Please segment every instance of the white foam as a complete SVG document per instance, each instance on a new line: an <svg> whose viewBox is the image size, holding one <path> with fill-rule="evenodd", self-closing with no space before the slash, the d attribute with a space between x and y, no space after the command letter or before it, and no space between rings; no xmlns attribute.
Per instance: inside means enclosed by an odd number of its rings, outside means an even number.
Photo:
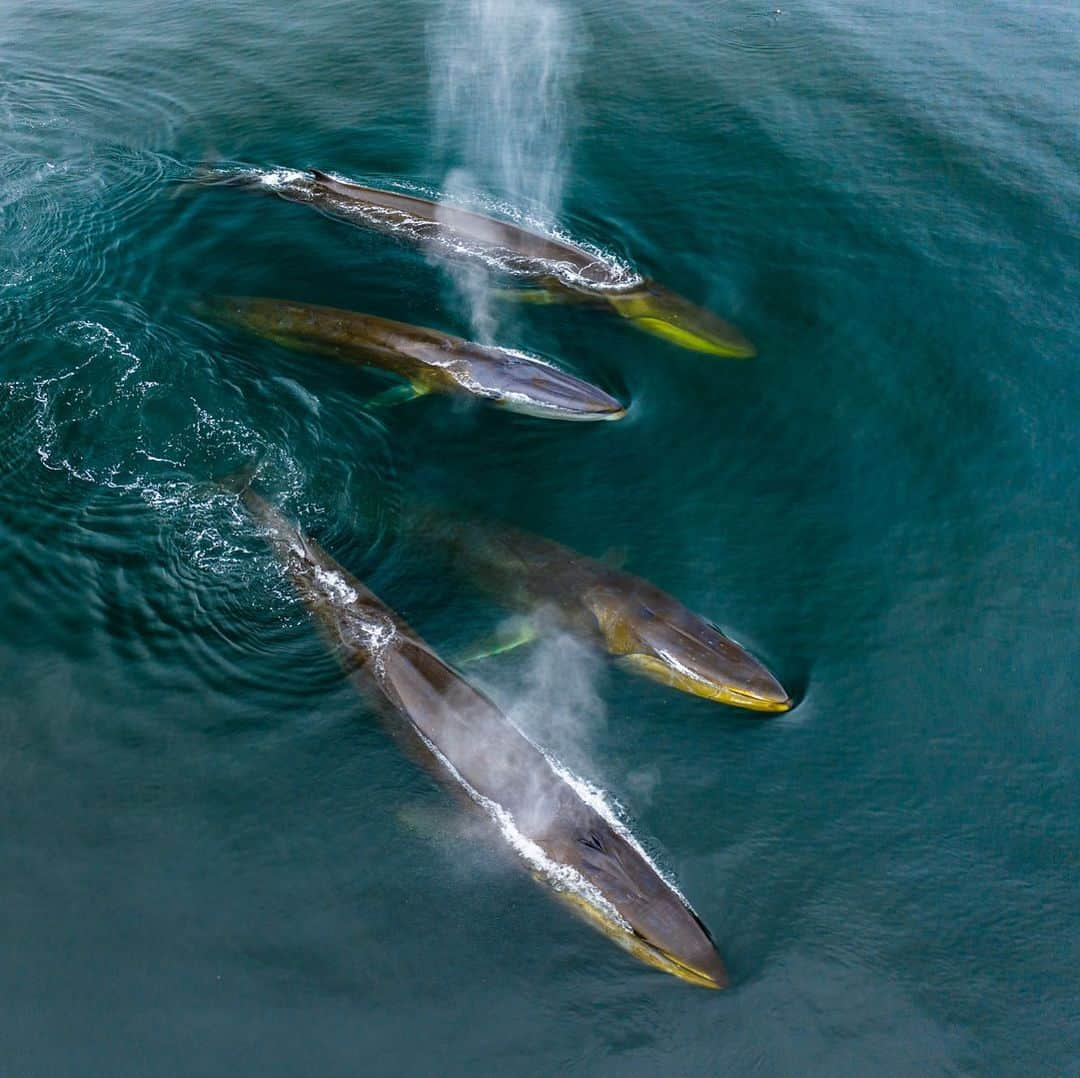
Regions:
<svg viewBox="0 0 1080 1078"><path fill-rule="evenodd" d="M327 570L317 565L313 565L314 576L317 583L327 592L330 599L342 605L350 605L356 602L359 597L357 592L348 583L341 573L331 570Z"/></svg>
<svg viewBox="0 0 1080 1078"><path fill-rule="evenodd" d="M545 752L544 754L555 771L592 808L636 851L688 909L692 909L689 902L669 875L654 860L641 845L614 807L608 800L604 791L571 771L559 761Z"/></svg>
<svg viewBox="0 0 1080 1078"><path fill-rule="evenodd" d="M199 482L182 473L196 460L201 471L207 447L229 457L259 457L273 473L279 489L298 491L302 488L301 470L289 454L267 443L261 435L238 420L217 417L192 397L173 401L174 412L190 409L190 419L157 439L141 418L149 396L165 391L159 381L146 375L146 351L102 322L82 319L61 326L56 335L84 352L74 364L56 374L0 384L10 400L27 403L35 453L44 469L65 474L74 482L131 494L171 523L178 554L201 570L228 577L250 572L250 557L240 537L250 528L246 518L237 514L235 500L208 482ZM76 440L71 438L72 427L85 427Z"/></svg>
<svg viewBox="0 0 1080 1078"><path fill-rule="evenodd" d="M256 170L252 173L257 177L260 184L272 190L278 190L285 186L307 180L308 176L303 171L283 169L273 169L275 170L260 171Z"/></svg>
<svg viewBox="0 0 1080 1078"><path fill-rule="evenodd" d="M557 861L548 856L538 844L526 836L517 826L511 813L502 806L481 794L468 783L439 749L418 728L413 727L432 753L451 775L496 824L505 839L524 861L547 881L556 891L569 892L587 902L607 919L628 932L633 932L631 926L608 899L574 867Z"/></svg>

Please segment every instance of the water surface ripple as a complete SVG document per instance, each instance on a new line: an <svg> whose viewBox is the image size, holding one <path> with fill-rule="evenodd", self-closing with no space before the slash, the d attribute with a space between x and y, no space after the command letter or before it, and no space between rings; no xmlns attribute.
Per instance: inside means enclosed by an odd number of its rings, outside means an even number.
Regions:
<svg viewBox="0 0 1080 1078"><path fill-rule="evenodd" d="M1075 4L820 2L781 5L544 0L527 23L498 24L495 0L187 6L12 0L0 20L0 833L0 918L12 941L0 966L0 1040L10 1073L414 1073L613 1074L1062 1073L1077 1059L1076 690L1077 331L1080 201ZM702 993L638 965L558 907L397 750L338 671L258 534L216 477L255 466L260 488L451 658L470 650L508 616L403 527L408 500L456 502L602 557L608 550L755 649L800 696L793 713L764 722L633 678L563 639L475 666L472 674L531 735L614 804L713 931L734 977L730 992ZM694 356L586 309L493 302L484 277L450 275L444 258L282 200L177 181L230 161L265 170L309 167L494 209L594 246L617 272L646 274L739 324L761 349L752 362ZM387 386L378 376L210 325L197 301L218 294L268 295L370 312L549 355L634 403L625 420L584 429L426 399L389 409L364 406Z"/></svg>

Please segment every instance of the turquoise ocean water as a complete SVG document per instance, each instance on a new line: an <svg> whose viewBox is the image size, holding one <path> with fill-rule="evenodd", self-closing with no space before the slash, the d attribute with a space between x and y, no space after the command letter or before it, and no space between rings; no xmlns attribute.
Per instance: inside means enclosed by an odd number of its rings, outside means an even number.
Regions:
<svg viewBox="0 0 1080 1078"><path fill-rule="evenodd" d="M201 4L8 2L0 8L0 1065L3 1074L1051 1074L1075 1069L1078 1047L1076 552L1080 15L1071 3L802 0L788 4L546 1L518 9L492 0ZM638 964L559 906L390 742L338 670L253 528L210 479L248 456L261 460L260 487L450 657L507 616L402 529L409 499L457 501L598 556L610 549L763 656L800 700L791 714L764 721L636 679L561 640L476 665L472 674L526 730L608 794L712 930L734 978L727 993L703 992ZM730 317L760 348L749 362L696 356L587 310L494 304L476 274L279 199L177 183L205 163L318 169L530 215ZM272 295L363 310L544 352L632 403L621 423L564 425L426 400L370 413L378 379L215 328L192 311L193 299L223 292Z"/></svg>

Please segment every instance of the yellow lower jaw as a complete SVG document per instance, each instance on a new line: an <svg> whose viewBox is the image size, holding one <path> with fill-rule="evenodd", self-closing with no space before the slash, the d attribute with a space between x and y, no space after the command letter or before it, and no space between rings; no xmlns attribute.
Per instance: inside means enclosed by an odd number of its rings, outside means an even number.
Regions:
<svg viewBox="0 0 1080 1078"><path fill-rule="evenodd" d="M690 984L714 990L721 990L727 986L702 973L650 948L651 955L645 955L637 952L631 945L628 949L644 962L662 971L670 974Z"/></svg>
<svg viewBox="0 0 1080 1078"><path fill-rule="evenodd" d="M763 712L774 713L781 713L791 710L794 701L788 699L781 701L771 700L753 697L744 697L733 694L724 701L741 708Z"/></svg>
<svg viewBox="0 0 1080 1078"><path fill-rule="evenodd" d="M685 349L730 358L750 358L756 354L752 346L703 337L664 320L651 317L638 317L629 319L632 323L647 332L667 340Z"/></svg>
<svg viewBox="0 0 1080 1078"><path fill-rule="evenodd" d="M652 946L622 926L609 920L603 912L581 897L570 892L557 892L559 897L575 908L578 913L621 947L643 963L692 984L716 990L727 987L711 977L688 966Z"/></svg>
<svg viewBox="0 0 1080 1078"><path fill-rule="evenodd" d="M746 709L764 712L781 712L789 710L792 705L790 699L779 701L751 694L683 674L653 656L641 654L624 655L621 661L637 672L656 681L692 695Z"/></svg>

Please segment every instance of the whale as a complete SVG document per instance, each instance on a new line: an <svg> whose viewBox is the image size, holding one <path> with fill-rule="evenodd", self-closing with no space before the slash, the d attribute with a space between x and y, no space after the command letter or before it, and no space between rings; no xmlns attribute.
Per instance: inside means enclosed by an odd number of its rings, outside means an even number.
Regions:
<svg viewBox="0 0 1080 1078"><path fill-rule="evenodd" d="M314 169L305 171L235 169L200 173L198 181L210 186L234 186L270 192L283 199L312 206L326 214L434 249L450 257L472 258L533 285L529 288L504 290L500 294L528 302L577 304L613 312L637 329L688 350L720 357L748 358L757 354L754 346L735 326L651 279L627 274L591 251L567 239L544 234L519 224L412 193L364 185Z"/></svg>
<svg viewBox="0 0 1080 1078"><path fill-rule="evenodd" d="M410 397L431 393L475 399L500 409L541 418L575 421L620 420L627 411L612 395L536 356L510 349L475 343L441 331L356 312L271 298L226 296L199 302L196 309L222 323L248 331L290 349L328 356L399 375L406 382L382 397L382 402Z"/></svg>
<svg viewBox="0 0 1080 1078"><path fill-rule="evenodd" d="M411 528L445 555L456 571L466 574L483 589L517 610L553 614L556 625L600 646L630 671L688 694L765 715L789 710L794 705L791 696L764 664L713 624L650 582L607 563L583 555L549 539L503 525L490 525L463 515L418 506ZM537 634L536 619L514 638L480 654L493 654L527 642Z"/></svg>
<svg viewBox="0 0 1080 1078"><path fill-rule="evenodd" d="M692 984L717 990L729 984L724 963L708 930L680 893L661 875L626 828L596 806L559 766L500 712L496 705L435 653L406 622L273 505L252 489L250 473L220 481L236 494L267 541L283 571L350 676L375 703L402 747L445 785L486 814L527 863L532 872L589 921L639 960Z"/></svg>

